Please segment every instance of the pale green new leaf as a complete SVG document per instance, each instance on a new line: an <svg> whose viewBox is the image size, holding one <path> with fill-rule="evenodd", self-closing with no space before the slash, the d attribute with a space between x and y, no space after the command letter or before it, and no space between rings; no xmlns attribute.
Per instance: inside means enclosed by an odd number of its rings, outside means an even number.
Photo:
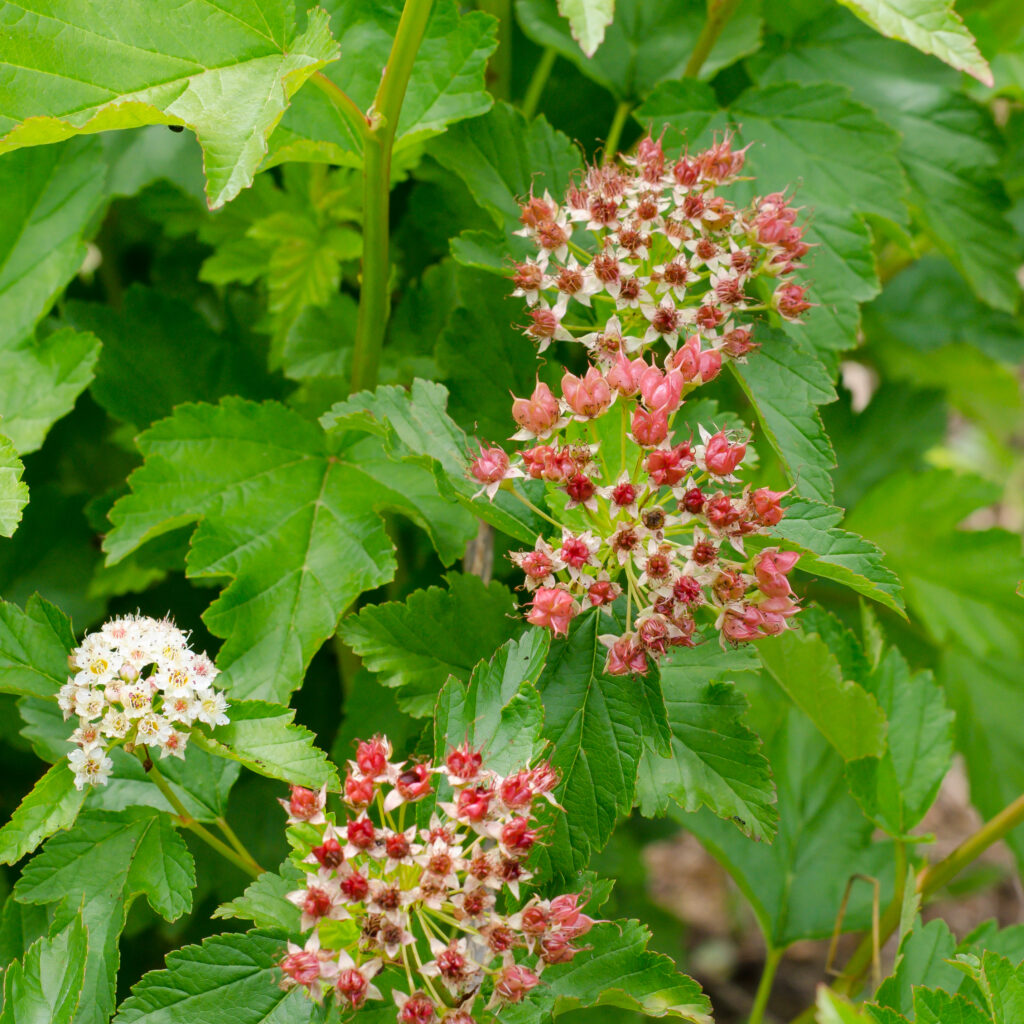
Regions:
<svg viewBox="0 0 1024 1024"><path fill-rule="evenodd" d="M438 494L432 468L390 459L378 437L368 434L366 424L349 422L328 431L275 403L256 404L229 396L218 405L184 405L137 439L146 462L128 480L133 492L115 504L105 545L112 563L154 537L196 521L186 572L193 577L228 577L232 580L203 616L210 630L226 640L217 658L232 696L283 701L300 683L312 655L337 626L338 619L360 593L389 581L395 570L394 550L379 515L384 509L398 510L429 530L441 557L449 562L461 555L476 526L465 512Z"/></svg>
<svg viewBox="0 0 1024 1024"><path fill-rule="evenodd" d="M748 647L724 650L710 643L691 649L678 648L660 666L662 690L672 736L670 757L661 756L650 742L645 745L637 784L637 802L644 816L663 815L673 800L685 811L695 811L704 804L723 819L731 820L746 834L757 840L770 840L777 826L776 797L769 764L763 753L761 740L744 722L749 703L728 676L740 672L758 671L759 663Z"/></svg>
<svg viewBox="0 0 1024 1024"><path fill-rule="evenodd" d="M289 933L300 931L300 909L286 898L288 893L296 890L305 876L290 860L286 860L279 868L277 873L266 871L247 886L243 894L217 908L213 913L214 918L251 920L258 928L278 928Z"/></svg>
<svg viewBox="0 0 1024 1024"><path fill-rule="evenodd" d="M484 80L488 58L496 46L494 19L478 11L461 14L454 0L438 0L433 4L423 40L416 54L397 126L394 154L415 153L414 145L444 131L450 123L484 114L492 104ZM371 109L389 55L403 6L400 0L323 0L334 35L338 39L342 59L325 70L325 74L349 96L357 108L365 113ZM351 166L361 166L363 145L323 92L307 88L298 95L272 138L268 166L290 160L309 160Z"/></svg>
<svg viewBox="0 0 1024 1024"><path fill-rule="evenodd" d="M931 54L958 70L966 72L988 86L993 86L992 73L988 63L979 51L975 39L954 9L952 0L838 0L883 35L906 42L925 53Z"/></svg>
<svg viewBox="0 0 1024 1024"><path fill-rule="evenodd" d="M164 10L156 20L152 8L125 0L99 0L87 6L73 0L54 0L40 11L27 3L9 3L4 10L5 29L0 35L0 80L6 83L0 108L0 152L57 141L73 135L152 124L184 125L194 130L203 148L210 207L222 206L250 183L267 150L267 139L299 87L319 69L339 56L323 11L311 11L304 32L297 32L292 0L207 0Z"/></svg>
<svg viewBox="0 0 1024 1024"><path fill-rule="evenodd" d="M598 924L587 936L586 949L577 954L570 963L545 968L543 984L534 989L524 1002L502 1008L501 1020L512 1024L543 1024L565 1012L586 1007L608 1006L653 1017L679 1018L698 1024L711 1024L711 1005L696 981L679 973L670 958L646 949L651 933L635 919Z"/></svg>
<svg viewBox="0 0 1024 1024"><path fill-rule="evenodd" d="M336 770L328 761L325 753L315 746L313 734L303 726L294 724L295 709L257 700L232 701L228 710L229 724L216 727L209 738L201 728L194 734L193 742L210 753L236 761L260 775L317 790L326 783L333 789L339 786Z"/></svg>
<svg viewBox="0 0 1024 1024"><path fill-rule="evenodd" d="M501 646L491 659L476 666L467 686L455 677L449 678L438 696L434 726L435 759L442 762L450 749L467 741L474 747L483 751L486 764L494 771L506 775L528 765L539 752L543 713L540 698L534 686L541 672L548 649L547 632L530 629L518 640L511 640Z"/></svg>
<svg viewBox="0 0 1024 1024"><path fill-rule="evenodd" d="M116 976L120 959L118 943L131 904L138 895L145 895L152 909L172 921L190 909L195 876L194 862L181 837L174 831L167 816L147 810L131 810L115 813L89 810L80 815L74 828L50 838L40 853L26 866L14 890L14 899L30 904L57 904L54 928L61 927L80 912L89 931L89 952L76 1024L106 1024L114 1008Z"/></svg>
<svg viewBox="0 0 1024 1024"><path fill-rule="evenodd" d="M851 679L844 679L840 663L821 636L814 632L788 631L779 636L760 641L756 645L763 665L778 684L809 717L822 734L846 761L868 756L880 757L885 750L886 718L875 697Z"/></svg>
<svg viewBox="0 0 1024 1024"><path fill-rule="evenodd" d="M637 774L646 738L664 750L668 739L668 725L656 669L639 679L628 676L610 676L602 671L608 651L598 636L622 630L595 610L577 617L570 626L568 637L553 639L545 667L537 685L544 707L544 738L552 742L550 761L561 774L561 781L554 794L567 813L555 816L551 831L551 844L547 852L555 872L568 875L587 866L590 856L606 843L620 815L630 812L634 803Z"/></svg>
<svg viewBox="0 0 1024 1024"><path fill-rule="evenodd" d="M68 655L76 644L70 621L52 604L35 595L27 602L24 610L11 603L0 602L0 692L54 699L58 690L68 679Z"/></svg>
<svg viewBox="0 0 1024 1024"><path fill-rule="evenodd" d="M41 938L28 949L23 959L12 963L4 974L3 996L0 1024L72 1024L82 993L82 984L85 973L89 939L85 923L80 913L64 928L50 938Z"/></svg>
<svg viewBox="0 0 1024 1024"><path fill-rule="evenodd" d="M802 571L835 581L903 615L902 585L897 575L884 564L882 552L878 546L858 534L839 526L843 518L842 510L809 499L797 499L787 503L785 518L771 530L773 537L782 540L781 547L802 552L797 567Z"/></svg>
<svg viewBox="0 0 1024 1024"><path fill-rule="evenodd" d="M381 684L396 688L399 705L408 713L420 717L432 714L438 693L450 675L466 683L478 661L489 657L508 635L515 604L510 591L497 581L485 586L477 576L452 573L447 578L448 590L436 587L413 592L404 603L394 602L367 606L345 620L339 632L346 643L361 657L365 667L377 674Z"/></svg>
<svg viewBox="0 0 1024 1024"><path fill-rule="evenodd" d="M284 941L273 933L253 931L244 934L231 933L209 937L202 944L181 947L168 955L165 969L148 973L133 987L131 996L124 1002L114 1020L115 1024L182 1024L201 1021L205 1024L310 1024L311 1008L308 998L299 987L285 993L279 986L280 973L276 965L285 949Z"/></svg>
<svg viewBox="0 0 1024 1024"><path fill-rule="evenodd" d="M9 820L0 830L0 863L12 864L33 850L48 836L73 824L84 801L86 793L74 787L74 775L66 760L61 760L49 769L20 803Z"/></svg>
<svg viewBox="0 0 1024 1024"><path fill-rule="evenodd" d="M21 480L24 467L13 446L6 437L0 436L0 536L8 538L12 536L21 520L23 511L29 500L28 486Z"/></svg>
<svg viewBox="0 0 1024 1024"><path fill-rule="evenodd" d="M558 9L560 14L567 19L572 35L587 58L592 57L605 38L605 29L613 22L615 9L615 0L558 0Z"/></svg>
<svg viewBox="0 0 1024 1024"><path fill-rule="evenodd" d="M828 370L810 347L787 338L780 332L758 333L763 345L745 365L732 363L740 383L753 405L765 434L781 460L789 481L802 496L828 503L833 500L833 488L830 472L835 467L835 456L823 425L818 407L836 400L836 393Z"/></svg>

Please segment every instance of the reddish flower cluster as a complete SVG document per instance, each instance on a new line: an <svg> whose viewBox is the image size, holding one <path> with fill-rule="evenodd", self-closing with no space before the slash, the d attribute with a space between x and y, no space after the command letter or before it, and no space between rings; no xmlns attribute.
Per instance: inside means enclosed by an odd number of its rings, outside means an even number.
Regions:
<svg viewBox="0 0 1024 1024"><path fill-rule="evenodd" d="M520 1001L538 984L545 965L569 962L581 947L576 943L595 923L583 911L584 898L572 893L549 900L531 898L516 913L504 914L497 909L503 891L520 900L520 885L532 877L523 862L539 838L531 808L538 799L550 800L558 777L547 763L503 777L485 768L481 752L465 744L452 750L443 765L392 763L390 742L380 736L359 744L345 784L345 800L351 808L349 819L339 825L325 810L325 793L294 787L285 807L292 825L315 826L317 839L301 863L307 875L301 888L287 897L301 909L301 927L312 932L303 947L290 943L281 963L284 988L302 986L317 1003L333 997L343 1009L357 1009L368 1000L384 999L376 981L388 977L400 1024L473 1024L474 1005L484 998L488 1009ZM427 828L404 827L405 805L432 795L437 778L445 780L451 799L439 802ZM350 942L338 944L336 922L353 921Z"/></svg>
<svg viewBox="0 0 1024 1024"><path fill-rule="evenodd" d="M756 349L753 317L771 312L795 320L809 307L803 286L788 280L807 250L795 210L781 193L771 194L741 210L717 192L739 176L745 160L727 136L702 153L668 162L658 139L646 138L623 166L592 167L559 205L546 193L523 204L521 234L534 240L538 256L515 266L515 292L530 308L525 332L543 351L554 341L578 342L587 348L588 364L583 374L563 373L559 398L545 382L513 401L514 439L528 443L511 458L500 447L482 447L470 470L490 499L504 487L550 522L559 532L512 557L525 576L530 622L564 635L573 617L588 607L605 608L626 594L625 630L603 638L609 649L606 671L641 674L673 645L693 646L701 616L714 623L724 645L776 634L798 610L787 579L797 555L770 548L748 558L743 538L766 532L783 518L782 490L740 488L735 473L747 454L748 439L734 431L699 429L699 443L673 429L673 421L690 392L716 377L727 359L743 360ZM512 484L515 478L544 480L554 491L547 515ZM659 360L651 350L663 341L669 349Z"/></svg>

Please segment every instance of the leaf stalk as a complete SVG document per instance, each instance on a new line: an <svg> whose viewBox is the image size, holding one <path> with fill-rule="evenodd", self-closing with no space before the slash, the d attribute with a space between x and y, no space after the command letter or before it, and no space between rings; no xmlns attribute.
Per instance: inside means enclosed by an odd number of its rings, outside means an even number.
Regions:
<svg viewBox="0 0 1024 1024"><path fill-rule="evenodd" d="M740 5L741 0L708 0L708 9L707 18L683 73L685 77L696 78L708 58L725 26Z"/></svg>

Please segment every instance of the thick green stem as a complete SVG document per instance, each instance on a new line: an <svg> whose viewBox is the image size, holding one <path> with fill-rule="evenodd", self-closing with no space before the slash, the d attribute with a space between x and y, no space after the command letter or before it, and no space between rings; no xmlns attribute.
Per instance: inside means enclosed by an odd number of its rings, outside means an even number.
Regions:
<svg viewBox="0 0 1024 1024"><path fill-rule="evenodd" d="M554 48L548 46L544 51L535 68L521 106L522 113L528 120L532 120L537 112L544 89L558 55Z"/></svg>
<svg viewBox="0 0 1024 1024"><path fill-rule="evenodd" d="M264 870L244 849L237 852L198 822L194 820L150 757L147 747L135 748L149 776L176 813L177 822L187 829L241 870L255 878L260 876Z"/></svg>
<svg viewBox="0 0 1024 1024"><path fill-rule="evenodd" d="M360 302L353 351L351 386L353 392L376 387L381 350L390 309L389 211L391 158L398 120L414 62L432 10L432 0L406 0L391 51L371 110L363 155L363 248Z"/></svg>
<svg viewBox="0 0 1024 1024"><path fill-rule="evenodd" d="M612 162L618 149L622 133L632 108L632 104L627 100L623 100L617 106L613 120L609 130L604 149L604 163L608 164Z"/></svg>
<svg viewBox="0 0 1024 1024"><path fill-rule="evenodd" d="M768 949L765 963L747 1024L762 1024L778 966L784 953L784 949L777 949L773 947Z"/></svg>
<svg viewBox="0 0 1024 1024"><path fill-rule="evenodd" d="M708 0L707 19L684 71L685 77L696 77L710 54L726 24L739 6L741 0Z"/></svg>
<svg viewBox="0 0 1024 1024"><path fill-rule="evenodd" d="M946 885L991 846L1024 822L1024 795L1022 795L984 825L944 859L921 870L916 877L915 890L925 900ZM872 961L874 943L870 934L864 937L850 958L842 974L831 987L838 993L846 996L857 990ZM899 926L903 897L903 887L898 885L896 896L887 908L880 921L879 944L884 945ZM810 1007L793 1020L793 1024L803 1024L814 1019L814 1008Z"/></svg>
<svg viewBox="0 0 1024 1024"><path fill-rule="evenodd" d="M506 100L510 99L510 92L512 61L512 37L513 23L512 0L478 0L478 8L498 18L498 45L489 62L487 77L489 90L495 98Z"/></svg>

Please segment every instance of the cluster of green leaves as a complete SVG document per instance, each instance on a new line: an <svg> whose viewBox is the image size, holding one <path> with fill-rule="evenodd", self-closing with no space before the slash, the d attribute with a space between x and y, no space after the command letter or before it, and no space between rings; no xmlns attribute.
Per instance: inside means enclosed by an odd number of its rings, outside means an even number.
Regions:
<svg viewBox="0 0 1024 1024"><path fill-rule="evenodd" d="M542 892L586 881L597 905L609 892L591 873L611 841L665 816L698 837L749 900L773 962L794 942L831 934L853 876L877 879L881 902L903 907L897 969L863 1007L822 989L819 1021L1008 1023L1022 1016L1024 946L1017 930L982 927L958 943L941 922L920 925L905 868L923 849L922 825L956 751L964 757L974 807L988 819L1024 792L1022 559L1024 413L1019 268L1024 259L1024 15L1014 2L926 0L533 0L430 3L391 149L390 311L377 390L349 394L367 223L362 113L370 111L403 14L400 0L201 0L172 15L124 0L43 4L6 3L0 18L0 546L0 755L6 775L0 862L17 866L0 883L1 1022L306 1023L310 1004L277 988L276 960L298 925L277 797L288 783L336 789L354 738L386 731L402 757L438 753L464 737L484 746L498 771L544 754L562 776L536 869ZM580 615L566 637L550 639L521 623L507 549L534 542L543 521L509 494L476 504L466 470L472 439L508 436L508 392L527 393L539 369L506 278L522 196L563 187L614 131L624 147L664 129L665 148L700 148L727 129L749 150L738 198L791 189L806 212L813 309L803 324L762 324L763 351L710 387L691 421L756 423L754 484L793 487L778 543L800 552L801 630L745 648L680 650L643 680L605 675L598 614ZM54 703L75 638L108 615L133 610L173 616L216 656L232 718L164 771L174 808L137 760L119 752L109 787L79 793L66 764L68 726ZM709 1001L635 920L596 927L587 950L502 1017L533 1024L584 1006L617 1021L630 1014L708 1020ZM257 862L284 865L248 884L187 830L230 820ZM493 582L457 564L480 531L494 556ZM873 911L870 887L853 887L841 926L863 931ZM1006 837L1024 859L1024 829Z"/></svg>

